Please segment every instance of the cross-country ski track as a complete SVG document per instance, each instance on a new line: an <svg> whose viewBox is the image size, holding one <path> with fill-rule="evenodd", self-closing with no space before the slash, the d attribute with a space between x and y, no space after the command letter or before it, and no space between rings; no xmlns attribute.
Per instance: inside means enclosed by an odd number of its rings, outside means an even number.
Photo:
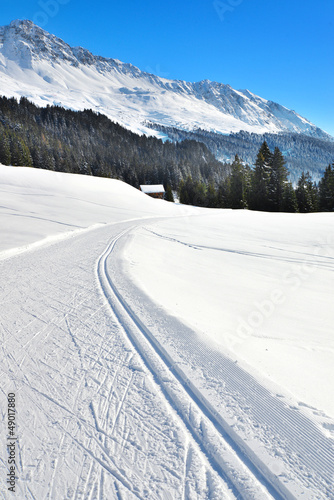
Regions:
<svg viewBox="0 0 334 500"><path fill-rule="evenodd" d="M122 254L128 239L140 227L158 227L159 218L105 225L83 232L74 237L30 250L0 261L2 281L1 286L3 310L1 329L3 417L6 393L16 391L18 404L18 436L19 462L18 497L37 500L56 499L229 499L257 500L268 499L334 499L334 453L333 440L324 436L313 422L263 387L250 375L223 354L213 350L177 319L167 315L133 284L124 269ZM1 498L7 499L5 480L5 460L1 459ZM241 432L232 423L238 420L243 424Z"/></svg>

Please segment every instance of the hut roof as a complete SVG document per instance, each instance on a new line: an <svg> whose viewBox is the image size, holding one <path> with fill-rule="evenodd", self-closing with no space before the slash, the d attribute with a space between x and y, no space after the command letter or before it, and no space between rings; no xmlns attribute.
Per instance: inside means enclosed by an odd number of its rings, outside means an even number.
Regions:
<svg viewBox="0 0 334 500"><path fill-rule="evenodd" d="M159 185L140 185L140 190L146 194L155 193L165 193L165 190L163 185L161 184Z"/></svg>

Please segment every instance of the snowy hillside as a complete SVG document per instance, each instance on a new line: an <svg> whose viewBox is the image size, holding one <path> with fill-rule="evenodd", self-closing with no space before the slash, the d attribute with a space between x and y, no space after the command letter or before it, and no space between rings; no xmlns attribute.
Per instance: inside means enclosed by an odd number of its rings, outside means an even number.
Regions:
<svg viewBox="0 0 334 500"><path fill-rule="evenodd" d="M14 21L8 26L0 27L0 93L8 97L16 97L25 96L39 105L57 104L77 110L88 108L98 111L136 132L160 135L144 125L146 121L187 130L192 130L197 128L224 133L236 132L243 130L256 133L288 131L303 133L322 138L330 138L327 134L296 113L278 104L259 97L247 90L236 91L228 85L206 80L196 83L165 79L141 71L132 65L92 55L88 50L80 47L72 48L62 40L46 32L29 21Z"/></svg>
<svg viewBox="0 0 334 500"><path fill-rule="evenodd" d="M88 228L109 223L116 223L139 218L153 217L158 210L158 215L165 216L182 213L193 213L194 208L185 206L181 208L169 203L161 202L158 206L152 199L136 189L121 181L74 174L67 174L25 167L7 167L0 164L1 221L0 259L43 241L51 241L82 232Z"/></svg>
<svg viewBox="0 0 334 500"><path fill-rule="evenodd" d="M152 199L120 181L17 167L0 167L1 355L1 409L7 427L7 393L15 393L16 415L15 441L16 497L21 499L163 499L324 500L334 497L334 408L331 388L334 375L333 312L333 214L276 214L186 207ZM0 498L7 500L8 447L2 446Z"/></svg>

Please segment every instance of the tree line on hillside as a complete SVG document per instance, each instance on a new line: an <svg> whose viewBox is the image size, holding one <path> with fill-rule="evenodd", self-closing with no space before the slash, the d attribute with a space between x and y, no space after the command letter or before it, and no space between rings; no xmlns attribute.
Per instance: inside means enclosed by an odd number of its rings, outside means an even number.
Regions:
<svg viewBox="0 0 334 500"><path fill-rule="evenodd" d="M255 161L259 149L262 143L266 141L270 149L274 150L276 146L283 152L289 172L289 180L296 184L302 172L310 171L312 178L319 181L323 174L325 166L332 162L334 157L334 142L333 140L302 134L291 132L272 133L258 134L245 131L241 131L227 135L205 130L199 128L192 131L186 131L178 129L174 127L166 127L158 124L150 123L145 124L151 128L162 132L168 136L171 140L178 141L193 139L205 144L215 157L224 161L229 158L234 158L235 153L248 164L253 165Z"/></svg>
<svg viewBox="0 0 334 500"><path fill-rule="evenodd" d="M105 116L90 110L78 111L67 110L59 106L38 107L24 98L19 99L0 97L0 163L7 165L19 165L59 171L115 178L122 180L138 188L140 184L165 184L168 199L173 200L172 191L178 190L181 203L210 207L248 208L255 210L299 212L308 212L320 210L334 211L334 168L330 164L319 183L315 183L309 173L302 173L295 189L288 179L288 172L283 154L278 147L271 151L265 140L258 151L254 169L247 165L236 155L232 165L219 162L203 143L188 139L181 142L162 141L154 137L140 136L113 122Z"/></svg>
<svg viewBox="0 0 334 500"><path fill-rule="evenodd" d="M90 110L79 111L67 110L59 106L38 107L23 97L19 102L14 98L0 97L0 162L6 165L21 165L58 171L116 178L138 188L140 184L170 184L173 189L177 189L181 180L190 176L195 180L206 182L210 178L217 184L227 176L230 167L217 160L204 144L193 140L186 140L179 143L168 141L164 143L158 138L135 134L109 119L105 116Z"/></svg>
<svg viewBox="0 0 334 500"><path fill-rule="evenodd" d="M288 179L288 171L285 165L285 158L277 146L272 153L265 140L259 150L255 164L253 169L243 163L237 154L231 166L231 174L216 187L211 183L206 185L189 177L180 183L179 198L181 203L205 207L218 208L248 209L261 211L278 212L296 212L305 213L321 211L334 211L334 164L327 167L322 178L318 184L313 181L309 172L302 173L295 188Z"/></svg>

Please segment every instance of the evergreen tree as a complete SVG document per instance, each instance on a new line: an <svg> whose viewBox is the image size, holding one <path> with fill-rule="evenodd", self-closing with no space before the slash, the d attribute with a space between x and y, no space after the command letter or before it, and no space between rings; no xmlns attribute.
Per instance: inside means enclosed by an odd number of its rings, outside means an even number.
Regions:
<svg viewBox="0 0 334 500"><path fill-rule="evenodd" d="M41 149L41 160L42 168L50 170L55 170L56 168L55 159L53 155L52 149L47 147L46 145L43 145ZM77 166L77 162L73 160L73 166L75 166L75 171L73 168L72 172L75 173L79 173Z"/></svg>
<svg viewBox="0 0 334 500"><path fill-rule="evenodd" d="M167 184L166 188L165 199L165 200L170 202L174 202L174 198L170 184Z"/></svg>
<svg viewBox="0 0 334 500"><path fill-rule="evenodd" d="M269 210L268 182L269 182L272 159L272 154L265 140L259 150L255 164L255 167L252 175L250 197L250 208L254 210Z"/></svg>
<svg viewBox="0 0 334 500"><path fill-rule="evenodd" d="M179 195L180 203L203 207L207 206L206 187L204 183L200 182L195 182L190 175L188 176L185 182L181 182L179 191Z"/></svg>
<svg viewBox="0 0 334 500"><path fill-rule="evenodd" d="M180 183L179 190L179 200L181 204L183 204L187 205L191 204L189 192L190 190L190 182L192 182L191 177L188 177L186 183L183 179Z"/></svg>
<svg viewBox="0 0 334 500"><path fill-rule="evenodd" d="M236 209L247 208L247 202L246 181L245 170L243 165L238 155L235 155L234 163L233 161L232 166L232 170L230 178L229 187L229 203L230 207Z"/></svg>
<svg viewBox="0 0 334 500"><path fill-rule="evenodd" d="M327 167L321 180L319 183L319 211L334 211L334 163L332 166L330 165Z"/></svg>
<svg viewBox="0 0 334 500"><path fill-rule="evenodd" d="M229 201L228 203L229 195L229 188L230 180L228 177L227 179L219 184L217 192L217 207L222 208L228 208L229 206Z"/></svg>
<svg viewBox="0 0 334 500"><path fill-rule="evenodd" d="M206 205L209 208L214 208L218 207L218 194L214 186L213 182L210 182L210 183L207 188L206 199L207 200Z"/></svg>
<svg viewBox="0 0 334 500"><path fill-rule="evenodd" d="M202 207L206 207L207 205L206 187L204 183L199 181L195 184L194 189L194 197L191 204L195 206Z"/></svg>
<svg viewBox="0 0 334 500"><path fill-rule="evenodd" d="M283 193L282 202L280 209L280 211L285 212L289 212L294 213L298 212L298 204L295 190L294 189L291 182L287 182L284 187Z"/></svg>
<svg viewBox="0 0 334 500"><path fill-rule="evenodd" d="M296 194L298 205L298 209L300 213L316 212L318 203L318 195L317 188L315 184L312 180L311 176L309 172L305 173L303 172L298 182L296 190Z"/></svg>
<svg viewBox="0 0 334 500"><path fill-rule="evenodd" d="M2 131L0 128L0 162L4 165L11 165L11 157L10 146L10 142L8 134L4 129Z"/></svg>
<svg viewBox="0 0 334 500"><path fill-rule="evenodd" d="M22 138L18 136L13 131L10 135L10 149L11 161L12 165L17 166L29 166L29 167L33 166L33 161L28 147Z"/></svg>
<svg viewBox="0 0 334 500"><path fill-rule="evenodd" d="M271 163L271 167L269 175L268 184L268 210L276 212L283 210L283 203L284 193L285 187L287 182L288 172L285 166L285 161L283 155L277 146L275 148L274 153L272 157Z"/></svg>

